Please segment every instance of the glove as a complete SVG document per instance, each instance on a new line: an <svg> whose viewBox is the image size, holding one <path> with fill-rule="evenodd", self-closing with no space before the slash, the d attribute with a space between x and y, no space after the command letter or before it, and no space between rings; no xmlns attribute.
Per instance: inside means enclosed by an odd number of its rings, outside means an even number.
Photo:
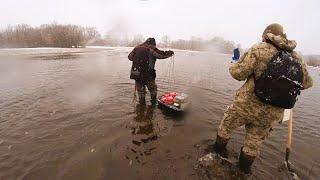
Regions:
<svg viewBox="0 0 320 180"><path fill-rule="evenodd" d="M173 54L175 53L171 50L168 51L171 56L175 55Z"/></svg>

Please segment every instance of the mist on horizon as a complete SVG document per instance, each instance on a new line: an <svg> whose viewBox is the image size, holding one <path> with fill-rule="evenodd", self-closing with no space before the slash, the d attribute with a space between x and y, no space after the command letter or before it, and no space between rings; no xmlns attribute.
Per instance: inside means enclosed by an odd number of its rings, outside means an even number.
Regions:
<svg viewBox="0 0 320 180"><path fill-rule="evenodd" d="M317 0L302 1L296 0L290 1L288 0L280 1L273 0L268 2L268 7L261 2L251 0L233 1L229 0L224 2L216 1L204 0L200 2L189 0L178 0L174 1L164 0L150 0L146 1L140 0L110 0L106 1L100 0L93 0L89 1L81 0L71 0L67 1L59 0L55 1L43 0L4 0L0 9L0 28L5 29L8 25L27 24L34 27L55 22L62 24L73 24L88 27L96 27L103 38L108 35L132 39L137 35L141 35L144 37L155 37L159 42L165 35L174 40L182 39L189 40L196 37L209 40L214 37L221 37L236 44L241 44L243 48L248 48L261 40L261 35L265 27L269 24L275 22L282 24L289 39L295 39L298 43L297 50L307 54L320 54L320 49L316 46L320 40L319 27L318 19L320 18L320 13L317 9L320 4Z"/></svg>

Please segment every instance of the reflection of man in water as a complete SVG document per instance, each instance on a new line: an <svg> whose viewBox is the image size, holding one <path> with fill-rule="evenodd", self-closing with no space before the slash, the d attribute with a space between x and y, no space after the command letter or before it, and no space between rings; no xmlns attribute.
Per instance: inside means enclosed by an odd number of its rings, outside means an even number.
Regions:
<svg viewBox="0 0 320 180"><path fill-rule="evenodd" d="M154 143L158 138L158 136L156 132L153 120L154 118L154 108L151 107L153 106L147 106L143 104L138 104L135 110L136 116L135 116L131 126L130 129L133 136L131 147L128 147L129 153L132 154L133 152L133 157L129 157L129 155L126 157L141 164L145 164L145 157L151 155L152 153L156 148L154 144Z"/></svg>

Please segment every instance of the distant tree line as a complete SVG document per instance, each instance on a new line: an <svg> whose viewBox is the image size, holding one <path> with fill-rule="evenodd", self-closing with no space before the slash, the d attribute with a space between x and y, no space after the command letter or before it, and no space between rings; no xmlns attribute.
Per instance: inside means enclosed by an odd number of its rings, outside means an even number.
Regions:
<svg viewBox="0 0 320 180"><path fill-rule="evenodd" d="M65 25L54 23L50 24L45 24L38 27L32 27L25 24L21 24L14 26L9 26L5 29L0 31L0 48L13 48L36 47L59 47L64 48L79 47L83 47L87 45L112 46L135 46L145 41L146 37L140 34L136 35L131 39L124 35L114 32L108 32L103 38L95 27L84 27L76 25ZM157 40L159 47L168 48L188 50L208 51L212 51L224 53L232 53L234 48L240 46L231 41L228 41L220 37L215 37L211 39L207 40L195 37L192 37L188 40L179 39L177 40L171 40L169 36L165 35L161 39Z"/></svg>
<svg viewBox="0 0 320 180"><path fill-rule="evenodd" d="M160 47L165 48L169 48L185 50L208 51L213 51L223 53L233 53L233 49L237 47L241 48L240 44L236 44L232 41L228 41L220 37L215 37L211 39L207 40L201 39L203 38L192 37L188 40L181 39L175 40L171 40L169 36L165 35L161 39L157 40L157 46ZM107 34L104 39L104 45L109 46L131 46L129 47L135 46L144 42L147 38L140 34L135 35L132 39L124 38L126 37L121 37L113 36L109 34Z"/></svg>
<svg viewBox="0 0 320 180"><path fill-rule="evenodd" d="M171 43L167 43L169 47L177 49L193 50L202 51L211 51L223 53L229 53L227 54L233 53L233 49L236 49L234 48L239 47L240 49L240 44L236 45L234 42L225 40L221 37L214 37L208 40L200 39L202 38L193 37L189 40L184 40L180 39L180 40L171 41Z"/></svg>
<svg viewBox="0 0 320 180"><path fill-rule="evenodd" d="M307 65L316 67L320 67L320 55L306 55L305 54L304 59Z"/></svg>
<svg viewBox="0 0 320 180"><path fill-rule="evenodd" d="M91 27L85 27L74 25L64 25L53 23L51 24L46 24L39 27L32 27L28 25L24 24L20 24L15 26L9 26L5 29L0 31L0 47L4 48L37 47L58 47L69 48L74 47L85 46L88 42L97 40L101 38L100 34L95 28Z"/></svg>

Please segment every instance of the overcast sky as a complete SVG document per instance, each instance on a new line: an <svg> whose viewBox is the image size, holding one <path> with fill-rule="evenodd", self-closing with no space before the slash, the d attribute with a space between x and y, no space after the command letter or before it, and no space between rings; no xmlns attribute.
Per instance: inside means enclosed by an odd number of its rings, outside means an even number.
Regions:
<svg viewBox="0 0 320 180"><path fill-rule="evenodd" d="M153 36L159 40L162 36L167 34L173 39L183 38L188 39L192 36L198 36L204 38L215 36L221 36L227 39L241 44L245 47L249 47L261 39L261 35L265 27L270 23L277 22L283 24L289 39L295 39L298 43L298 49L304 53L320 54L320 49L319 45L320 37L320 0L314 0L204 0L1 0L0 9L0 28L4 28L9 24L13 25L21 23L25 23L34 26L55 21L59 23L70 23L88 26L96 26L100 32L104 34L109 31L117 29L118 33L131 35L141 33L146 37Z"/></svg>

